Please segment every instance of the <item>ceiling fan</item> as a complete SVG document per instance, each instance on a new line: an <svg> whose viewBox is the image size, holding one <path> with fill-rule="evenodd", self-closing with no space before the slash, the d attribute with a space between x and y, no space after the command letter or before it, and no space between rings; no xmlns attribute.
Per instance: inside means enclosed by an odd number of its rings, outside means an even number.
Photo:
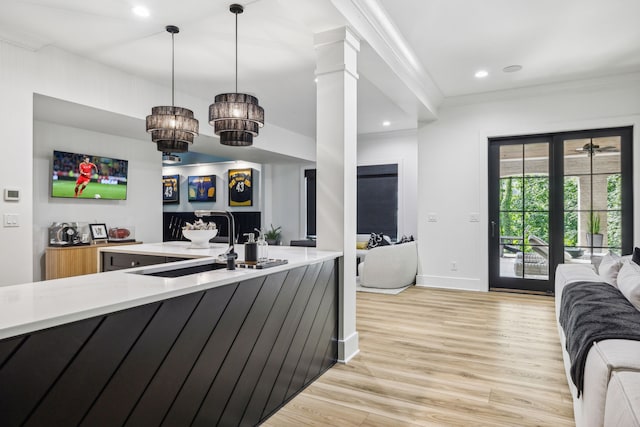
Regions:
<svg viewBox="0 0 640 427"><path fill-rule="evenodd" d="M610 152L619 152L618 147L612 146L605 146L601 147L600 145L589 142L582 147L574 149L576 150L574 151L586 153L590 156L594 155L595 153Z"/></svg>

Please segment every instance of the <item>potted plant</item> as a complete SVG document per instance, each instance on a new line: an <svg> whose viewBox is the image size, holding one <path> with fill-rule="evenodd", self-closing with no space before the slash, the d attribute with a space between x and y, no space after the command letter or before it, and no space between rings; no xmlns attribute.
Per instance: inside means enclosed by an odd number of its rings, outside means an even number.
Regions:
<svg viewBox="0 0 640 427"><path fill-rule="evenodd" d="M264 233L265 238L268 244L271 245L279 245L281 240L281 226L275 227L271 223L271 229Z"/></svg>
<svg viewBox="0 0 640 427"><path fill-rule="evenodd" d="M603 236L600 232L600 218L599 214L591 212L589 217L587 221L587 232L586 236L587 240L587 245L594 247L602 247L603 240Z"/></svg>

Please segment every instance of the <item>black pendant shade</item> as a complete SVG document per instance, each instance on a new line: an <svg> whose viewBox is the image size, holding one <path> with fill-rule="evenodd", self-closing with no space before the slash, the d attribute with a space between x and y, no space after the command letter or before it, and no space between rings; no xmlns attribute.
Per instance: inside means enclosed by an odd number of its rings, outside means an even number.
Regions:
<svg viewBox="0 0 640 427"><path fill-rule="evenodd" d="M249 146L253 144L253 137L258 136L259 128L264 126L264 109L260 107L258 99L254 96L242 93L237 93L237 15L243 12L243 6L234 3L230 7L230 11L236 15L236 92L220 94L214 98L214 103L209 106L209 123L214 126L215 134L220 137L220 143L224 145L237 146Z"/></svg>
<svg viewBox="0 0 640 427"><path fill-rule="evenodd" d="M189 145L193 143L194 137L198 135L199 127L198 120L194 118L194 114L192 110L174 106L174 34L179 32L178 27L170 25L165 28L172 36L172 106L157 106L152 108L152 114L146 117L146 128L147 132L151 133L152 141L157 144L157 150L166 153L176 152L175 153L187 152Z"/></svg>

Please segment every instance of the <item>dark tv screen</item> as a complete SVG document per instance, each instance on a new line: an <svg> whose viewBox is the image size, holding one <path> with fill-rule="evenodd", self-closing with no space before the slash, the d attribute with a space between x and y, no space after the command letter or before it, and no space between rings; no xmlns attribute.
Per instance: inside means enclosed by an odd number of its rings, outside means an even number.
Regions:
<svg viewBox="0 0 640 427"><path fill-rule="evenodd" d="M90 199L125 200L127 196L128 161L101 156L79 153L72 153L54 150L53 155L53 160L51 192L52 197Z"/></svg>

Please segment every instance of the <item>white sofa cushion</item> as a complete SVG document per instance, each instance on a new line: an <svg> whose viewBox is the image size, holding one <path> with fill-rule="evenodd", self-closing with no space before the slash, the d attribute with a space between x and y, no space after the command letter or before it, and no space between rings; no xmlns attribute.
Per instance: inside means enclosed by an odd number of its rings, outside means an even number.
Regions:
<svg viewBox="0 0 640 427"><path fill-rule="evenodd" d="M619 371L613 373L609 385L606 402L604 422L604 426L611 427L615 426L624 427L640 427L640 372L628 371Z"/></svg>
<svg viewBox="0 0 640 427"><path fill-rule="evenodd" d="M622 258L619 256L610 252L603 257L599 265L598 269L598 273L602 280L610 284L615 287L617 287L617 277L620 270L622 266Z"/></svg>
<svg viewBox="0 0 640 427"><path fill-rule="evenodd" d="M588 354L585 370L584 389L581 419L584 426L602 426L605 415L605 409L608 404L607 392L611 376L613 372L624 370L640 370L640 360L636 357L640 352L640 341L613 339L594 343L592 350Z"/></svg>
<svg viewBox="0 0 640 427"><path fill-rule="evenodd" d="M640 266L630 260L626 260L618 273L617 281L618 287L621 292L636 308L640 310Z"/></svg>

